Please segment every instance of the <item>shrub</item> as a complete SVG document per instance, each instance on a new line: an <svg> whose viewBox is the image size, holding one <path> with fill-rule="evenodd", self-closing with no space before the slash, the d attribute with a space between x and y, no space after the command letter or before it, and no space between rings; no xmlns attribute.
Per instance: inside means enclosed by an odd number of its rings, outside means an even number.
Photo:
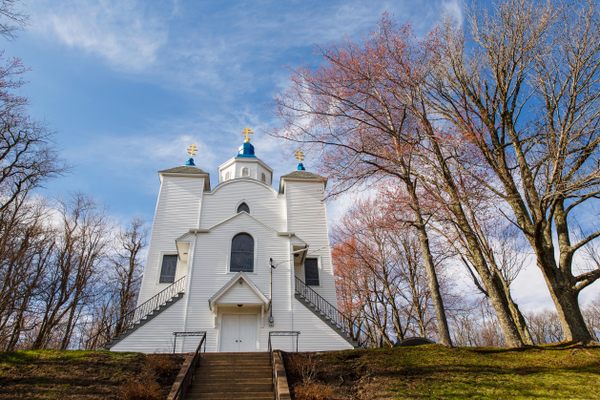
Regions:
<svg viewBox="0 0 600 400"><path fill-rule="evenodd" d="M317 378L318 372L319 363L317 357L313 354L303 355L299 354L295 354L288 360L290 361L289 365L292 374L300 377L302 382L306 384L313 382Z"/></svg>
<svg viewBox="0 0 600 400"><path fill-rule="evenodd" d="M335 399L335 392L328 386L324 384L311 382L312 383L304 383L296 385L294 388L295 400L331 400Z"/></svg>
<svg viewBox="0 0 600 400"><path fill-rule="evenodd" d="M163 396L160 385L153 379L147 380L141 379L137 381L131 381L122 385L120 392L120 399L125 400L161 400Z"/></svg>
<svg viewBox="0 0 600 400"><path fill-rule="evenodd" d="M157 380L157 371L167 366L163 363L159 356L147 356L144 361L141 371L136 380L127 382L121 386L120 397L123 400L159 400L164 397L161 387Z"/></svg>
<svg viewBox="0 0 600 400"><path fill-rule="evenodd" d="M154 373L155 379L162 384L166 384L174 380L180 369L180 364L174 356L159 354L146 355L145 363L145 367Z"/></svg>

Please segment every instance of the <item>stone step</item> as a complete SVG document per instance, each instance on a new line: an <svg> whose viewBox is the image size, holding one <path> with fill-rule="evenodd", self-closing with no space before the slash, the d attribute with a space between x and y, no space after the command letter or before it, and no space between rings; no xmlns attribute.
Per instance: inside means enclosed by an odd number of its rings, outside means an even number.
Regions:
<svg viewBox="0 0 600 400"><path fill-rule="evenodd" d="M246 360L250 359L255 360L269 360L270 358L269 354L256 353L252 354L244 353L240 354L230 353L217 354L205 353L203 356L204 359L215 360L228 360L232 361L237 360Z"/></svg>
<svg viewBox="0 0 600 400"><path fill-rule="evenodd" d="M254 362L269 363L270 359L267 357L249 357L244 356L244 357L219 358L217 357L204 357L201 359L210 362L228 362L232 364L240 362L247 362L251 361Z"/></svg>
<svg viewBox="0 0 600 400"><path fill-rule="evenodd" d="M201 360L200 363L201 366L209 368L217 368L228 367L241 369L264 368L271 368L271 363L268 361L234 361L234 362L222 360Z"/></svg>
<svg viewBox="0 0 600 400"><path fill-rule="evenodd" d="M244 368L249 369L253 367L269 367L272 365L268 362L246 361L203 361L199 363L203 365L202 366L218 368L221 367L233 367Z"/></svg>
<svg viewBox="0 0 600 400"><path fill-rule="evenodd" d="M185 399L234 400L248 400L252 399L259 400L273 399L272 369L271 365L270 354L265 352L239 352L235 353L205 353L195 374L194 381Z"/></svg>
<svg viewBox="0 0 600 400"><path fill-rule="evenodd" d="M245 378L255 378L272 377L272 370L250 371L233 370L229 370L209 371L205 370L195 373L195 379L199 379L202 377L210 377L214 378L229 377L235 376Z"/></svg>
<svg viewBox="0 0 600 400"><path fill-rule="evenodd" d="M202 377L194 379L194 384L204 385L205 384L217 384L234 385L257 384L265 384L269 385L272 384L272 377L267 377L246 378L224 377Z"/></svg>
<svg viewBox="0 0 600 400"><path fill-rule="evenodd" d="M272 391L272 382L267 383L248 383L236 385L229 383L215 383L193 384L190 390L190 393L236 393L259 392L265 392Z"/></svg>
<svg viewBox="0 0 600 400"><path fill-rule="evenodd" d="M232 393L225 392L215 393L188 393L186 397L187 400L233 400L231 399L240 400L273 400L273 394L271 390L267 392L255 392L239 393L232 397Z"/></svg>
<svg viewBox="0 0 600 400"><path fill-rule="evenodd" d="M253 379L268 378L272 377L272 371L266 372L267 371L262 371L258 373L253 373L242 371L222 371L210 372L206 371L206 373L196 373L194 379L200 379L204 377L214 379L230 378L236 377L240 379Z"/></svg>

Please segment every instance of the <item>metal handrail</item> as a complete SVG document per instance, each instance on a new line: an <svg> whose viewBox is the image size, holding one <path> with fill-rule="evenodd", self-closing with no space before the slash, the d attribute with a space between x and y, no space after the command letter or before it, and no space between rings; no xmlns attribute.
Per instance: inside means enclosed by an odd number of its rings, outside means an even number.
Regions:
<svg viewBox="0 0 600 400"><path fill-rule="evenodd" d="M273 351L272 346L272 336L294 336L296 337L296 341L295 352L298 352L298 347L300 331L271 331L269 332L268 341L268 350L270 354Z"/></svg>
<svg viewBox="0 0 600 400"><path fill-rule="evenodd" d="M296 276L295 279L295 292L302 297L314 307L321 314L343 333L353 340L357 342L360 347L364 347L361 338L362 330L349 318L341 312L318 293L304 282Z"/></svg>
<svg viewBox="0 0 600 400"><path fill-rule="evenodd" d="M185 396L194 379L196 369L200 360L202 353L206 351L206 331L201 331L201 339L197 347L192 360L177 390L174 395L169 399L176 400L182 400ZM203 351L200 350L204 347Z"/></svg>
<svg viewBox="0 0 600 400"><path fill-rule="evenodd" d="M172 353L174 354L176 353L177 339L179 337L202 336L206 336L206 331L178 331L173 333L174 338L173 343L173 349ZM204 353L206 350L206 343L204 343Z"/></svg>
<svg viewBox="0 0 600 400"><path fill-rule="evenodd" d="M179 279L128 313L124 317L122 321L122 326L117 326L114 337L116 337L132 328L137 323L171 299L177 295L185 291L186 276L184 276Z"/></svg>

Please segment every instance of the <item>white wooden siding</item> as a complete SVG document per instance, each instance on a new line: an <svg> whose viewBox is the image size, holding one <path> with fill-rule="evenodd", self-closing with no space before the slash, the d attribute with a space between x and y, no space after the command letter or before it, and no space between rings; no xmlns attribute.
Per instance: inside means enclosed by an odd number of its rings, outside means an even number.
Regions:
<svg viewBox="0 0 600 400"><path fill-rule="evenodd" d="M294 329L301 332L299 339L299 351L311 351L336 350L353 349L352 345L326 324L310 310L296 299L294 299L293 310L293 323Z"/></svg>
<svg viewBox="0 0 600 400"><path fill-rule="evenodd" d="M174 339L173 332L181 331L183 326L184 298L182 298L164 310L162 312L117 343L109 350L114 351L132 351L148 353L168 353L172 352Z"/></svg>
<svg viewBox="0 0 600 400"><path fill-rule="evenodd" d="M113 347L116 351L172 351L173 331L207 331L207 351L219 351L220 312L232 312L231 308L221 305L211 312L208 300L236 274L228 271L232 237L238 233L247 231L255 240L255 257L254 272L245 274L268 299L270 290L270 257L276 267L273 271L272 311L275 323L273 327L267 326L268 311L263 315L257 327L258 350L267 351L268 332L272 330L300 330L300 350L334 350L351 348L350 344L293 297L294 271L291 238L277 233L293 232L309 245L308 255L320 258L319 271L320 286L312 287L334 305L336 301L325 208L323 201L323 183L287 181L285 194L279 194L271 187L249 178L234 179L220 184L211 193L203 193L203 178L164 176L161 185L139 303L151 297L166 286L158 284L162 254L176 253L175 240L194 228L200 228L199 233L189 234L185 240L191 242L189 258L191 265L188 274L187 265L178 265L177 278L186 274L189 281L183 298ZM243 286L236 285L221 298L221 303L234 302L236 312L260 313L256 303L256 296ZM179 350L194 351L199 338L181 338ZM275 346L282 347L293 344L293 338L277 338ZM237 212L237 207L243 200L250 206L250 215ZM238 301L247 303L238 309Z"/></svg>
<svg viewBox="0 0 600 400"><path fill-rule="evenodd" d="M287 203L287 231L294 233L309 245L307 257L319 257L319 286L310 286L337 308L337 301L329 241L325 204L323 200L324 194L324 186L322 182L290 181L285 183L285 195ZM303 267L297 270L300 279L304 281Z"/></svg>
<svg viewBox="0 0 600 400"><path fill-rule="evenodd" d="M162 181L159 193L148 251L147 260L145 265L140 293L138 300L138 305L144 302L157 293L168 286L168 284L159 284L159 278L163 254L177 254L175 239L191 229L198 227L198 221L201 205L204 182L204 178L190 177L180 177L167 175L162 177ZM187 274L187 266L178 263L175 280Z"/></svg>

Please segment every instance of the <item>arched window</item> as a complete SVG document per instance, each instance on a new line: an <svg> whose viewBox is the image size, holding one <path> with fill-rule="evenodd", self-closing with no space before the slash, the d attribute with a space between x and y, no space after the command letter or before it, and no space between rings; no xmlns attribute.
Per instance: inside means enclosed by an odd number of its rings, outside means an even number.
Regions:
<svg viewBox="0 0 600 400"><path fill-rule="evenodd" d="M238 206L237 211L238 213L244 211L249 214L250 212L249 206L244 202Z"/></svg>
<svg viewBox="0 0 600 400"><path fill-rule="evenodd" d="M229 171L225 173L224 181L225 179L225 181L230 180L231 176L231 174Z"/></svg>
<svg viewBox="0 0 600 400"><path fill-rule="evenodd" d="M264 183L266 183L266 175L267 174L263 173L261 175L261 181Z"/></svg>
<svg viewBox="0 0 600 400"><path fill-rule="evenodd" d="M242 176L244 177L249 176L249 172L248 168L244 167L242 170Z"/></svg>
<svg viewBox="0 0 600 400"><path fill-rule="evenodd" d="M248 233L239 233L233 237L232 242L230 266L230 272L237 272L241 271L248 272L253 272L254 254L254 240Z"/></svg>

